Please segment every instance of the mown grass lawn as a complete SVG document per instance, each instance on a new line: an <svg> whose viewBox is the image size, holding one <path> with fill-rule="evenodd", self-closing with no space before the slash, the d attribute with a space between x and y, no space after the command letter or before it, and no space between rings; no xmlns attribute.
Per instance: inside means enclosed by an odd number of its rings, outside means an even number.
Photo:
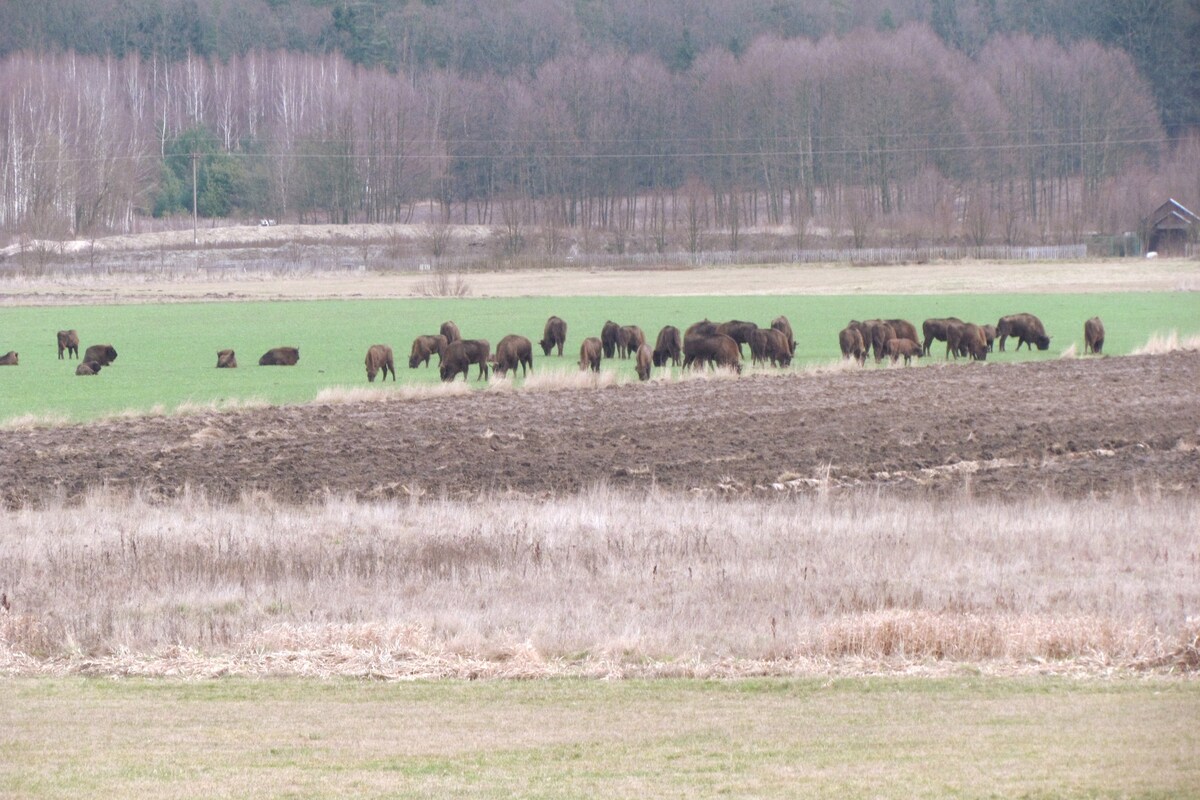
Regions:
<svg viewBox="0 0 1200 800"><path fill-rule="evenodd" d="M606 319L642 326L651 341L665 323L683 328L699 319L747 319L766 327L776 315L787 315L795 328L798 366L838 359L837 332L851 319L903 317L919 325L926 317L954 315L970 321L994 323L1003 314L1027 311L1041 316L1053 341L1046 353L995 353L990 362L1054 358L1073 343L1081 354L1083 321L1096 314L1104 319L1108 334L1106 353L1119 356L1145 343L1152 333L1177 329L1181 334L1200 332L1200 297L1195 292L1064 295L781 296L500 298L181 303L153 305L14 307L0 310L0 353L17 350L21 366L0 368L0 422L27 414L83 420L128 410L146 411L160 405L167 412L188 401L201 404L255 398L273 403L306 402L327 386L366 385L363 358L368 345L381 342L393 346L403 383L432 383L438 380L436 368L408 370L407 357L413 336L436 331L443 320L454 319L468 338L488 338L494 346L505 333L521 333L535 342L535 369L575 370L579 345L584 337L597 334ZM118 361L94 380L74 377L75 362L58 361L54 333L61 328L77 328L83 346L111 342L119 352ZM551 313L568 321L568 345L563 357L543 358L536 344ZM265 350L280 345L299 346L302 360L296 368L259 368L256 361ZM237 370L215 370L217 349L235 348L241 367ZM632 372L631 362L605 361L605 368Z"/></svg>
<svg viewBox="0 0 1200 800"><path fill-rule="evenodd" d="M0 683L0 795L13 798L420 797L662 798L667 797L1178 797L1200 793L1200 683L1166 679L1077 681L1054 678L967 678L864 678L831 680L435 682L388 684L355 681L229 680L196 682L96 679L10 679Z"/></svg>

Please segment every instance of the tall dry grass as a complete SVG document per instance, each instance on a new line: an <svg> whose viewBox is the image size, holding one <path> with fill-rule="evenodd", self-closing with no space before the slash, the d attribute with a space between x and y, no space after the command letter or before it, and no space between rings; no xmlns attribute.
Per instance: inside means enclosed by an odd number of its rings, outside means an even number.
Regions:
<svg viewBox="0 0 1200 800"><path fill-rule="evenodd" d="M1172 330L1168 332L1152 334L1146 344L1134 350L1131 355L1158 355L1181 350L1195 351L1200 349L1200 334L1181 337L1177 330Z"/></svg>
<svg viewBox="0 0 1200 800"><path fill-rule="evenodd" d="M734 499L596 490L552 500L489 496L469 504L426 497L371 503L338 498L310 507L283 506L262 495L225 506L195 495L164 503L94 493L78 506L0 511L0 589L11 599L12 611L0 613L0 671L70 670L404 674L695 674L798 671L816 664L888 669L958 663L1094 669L1142 665L1195 668L1200 626L1200 499L1179 496L1076 500L1037 498L1018 503L862 496Z"/></svg>

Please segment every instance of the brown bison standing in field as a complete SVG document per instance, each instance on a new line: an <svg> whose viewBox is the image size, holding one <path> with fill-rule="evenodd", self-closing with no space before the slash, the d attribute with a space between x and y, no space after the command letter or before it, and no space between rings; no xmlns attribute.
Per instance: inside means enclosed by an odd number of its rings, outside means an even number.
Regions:
<svg viewBox="0 0 1200 800"><path fill-rule="evenodd" d="M394 366L393 350L389 345L377 344L369 347L365 359L365 365L368 381L373 383L377 374L382 371L385 382L390 371L394 382L396 378Z"/></svg>
<svg viewBox="0 0 1200 800"><path fill-rule="evenodd" d="M923 351L925 355L929 355L932 342L937 341L946 342L946 329L949 324L953 323L962 324L962 320L956 317L949 317L947 318L935 318L927 319L923 322L922 331L924 336L922 346Z"/></svg>
<svg viewBox="0 0 1200 800"><path fill-rule="evenodd" d="M885 344L885 351L891 359L892 363L897 363L900 357L903 357L905 365L909 365L913 357L921 357L924 352L923 345L906 338L892 338Z"/></svg>
<svg viewBox="0 0 1200 800"><path fill-rule="evenodd" d="M590 369L595 372L600 372L602 349L602 342L600 338L596 337L587 337L581 345L579 366L581 371Z"/></svg>
<svg viewBox="0 0 1200 800"><path fill-rule="evenodd" d="M643 342L638 348L635 355L636 361L636 365L635 369L640 381L645 381L650 378L653 359L653 355L649 346Z"/></svg>
<svg viewBox="0 0 1200 800"><path fill-rule="evenodd" d="M852 358L860 364L865 365L867 351L860 328L847 326L839 334L839 344L844 360L848 360Z"/></svg>
<svg viewBox="0 0 1200 800"><path fill-rule="evenodd" d="M886 342L892 338L896 338L894 329L887 323L878 319L862 321L851 321L847 327L858 329L863 338L864 350L873 352L875 362L878 363L883 359Z"/></svg>
<svg viewBox="0 0 1200 800"><path fill-rule="evenodd" d="M742 352L741 347L744 344L749 345L750 337L759 328L755 323L738 320L733 320L717 325L717 333L729 336L738 344L739 356Z"/></svg>
<svg viewBox="0 0 1200 800"><path fill-rule="evenodd" d="M293 366L297 364L300 356L298 348L290 347L277 347L267 351L259 360L259 366Z"/></svg>
<svg viewBox="0 0 1200 800"><path fill-rule="evenodd" d="M218 357L216 367L219 368L237 368L237 363L234 349L225 349L217 352Z"/></svg>
<svg viewBox="0 0 1200 800"><path fill-rule="evenodd" d="M449 343L445 335L422 335L415 338L410 352L409 367L414 369L423 361L427 368L432 355L437 353L440 362Z"/></svg>
<svg viewBox="0 0 1200 800"><path fill-rule="evenodd" d="M884 320L892 329L896 338L911 340L921 348L922 342L913 323L902 319Z"/></svg>
<svg viewBox="0 0 1200 800"><path fill-rule="evenodd" d="M956 359L961 356L968 356L974 360L986 360L987 352L987 345L986 336L981 327L973 323L951 323L946 327L947 359L952 352Z"/></svg>
<svg viewBox="0 0 1200 800"><path fill-rule="evenodd" d="M1005 352L1005 342L1008 337L1018 338L1017 351L1023 343L1031 351L1036 343L1039 350L1044 351L1049 348L1050 338L1046 335L1043 324L1036 316L1026 313L1004 316L997 322L996 333L999 339L999 348L1001 352Z"/></svg>
<svg viewBox="0 0 1200 800"><path fill-rule="evenodd" d="M1085 322L1084 332L1085 342L1085 355L1089 353L1098 355L1102 353L1105 337L1105 330L1102 322L1099 317L1093 317Z"/></svg>
<svg viewBox="0 0 1200 800"><path fill-rule="evenodd" d="M640 346L645 344L645 337L644 333L640 327L635 325L629 325L621 327L618 333L617 343L619 355L622 359L635 355Z"/></svg>
<svg viewBox="0 0 1200 800"><path fill-rule="evenodd" d="M446 382L453 381L461 372L466 380L469 376L469 369L472 364L476 364L480 367L477 379L487 379L489 373L488 362L490 351L490 343L485 339L471 340L460 339L449 344L442 358L440 369L441 379Z"/></svg>
<svg viewBox="0 0 1200 800"><path fill-rule="evenodd" d="M756 330L751 334L749 344L753 363L764 363L769 360L773 366L785 367L790 364L792 357L789 341L784 332L773 328Z"/></svg>
<svg viewBox="0 0 1200 800"><path fill-rule="evenodd" d="M683 368L695 368L696 364L729 367L739 374L742 370L740 349L738 343L728 335L718 333L711 335L696 334L684 337L683 350L684 357Z"/></svg>
<svg viewBox="0 0 1200 800"><path fill-rule="evenodd" d="M19 354L15 351L11 351L0 357L0 366L15 366L19 365Z"/></svg>
<svg viewBox="0 0 1200 800"><path fill-rule="evenodd" d="M786 316L780 315L773 320L770 327L783 333L788 342L789 351L794 354L796 344L792 327Z"/></svg>
<svg viewBox="0 0 1200 800"><path fill-rule="evenodd" d="M98 363L102 366L109 366L117 357L117 351L109 344L104 344L100 345L94 345L87 348L83 357L83 361L93 361Z"/></svg>
<svg viewBox="0 0 1200 800"><path fill-rule="evenodd" d="M987 352L993 352L994 346L994 342L996 338L996 327L989 324L980 326L984 334L987 347Z"/></svg>
<svg viewBox="0 0 1200 800"><path fill-rule="evenodd" d="M504 376L509 370L514 371L520 365L523 377L533 370L532 344L528 338L519 335L511 334L501 338L491 359L496 375Z"/></svg>
<svg viewBox="0 0 1200 800"><path fill-rule="evenodd" d="M83 360L77 367L75 374L78 376L89 376L96 375L102 370L102 365L96 361L91 361Z"/></svg>
<svg viewBox="0 0 1200 800"><path fill-rule="evenodd" d="M556 316L550 316L545 325L543 338L539 343L543 350L545 356L549 356L553 348L557 346L559 358L563 356L563 350L566 340L567 326L564 320Z"/></svg>
<svg viewBox="0 0 1200 800"><path fill-rule="evenodd" d="M445 338L447 344L463 339L457 325L452 321L444 321L440 327L439 334Z"/></svg>
<svg viewBox="0 0 1200 800"><path fill-rule="evenodd" d="M667 325L660 330L652 356L653 366L660 367L665 366L669 358L673 365L677 367L681 364L682 338L679 330L676 326Z"/></svg>
<svg viewBox="0 0 1200 800"><path fill-rule="evenodd" d="M57 338L58 356L59 360L64 360L64 351L71 358L78 358L79 338L77 332L73 329L69 330L61 330L57 332Z"/></svg>
<svg viewBox="0 0 1200 800"><path fill-rule="evenodd" d="M610 320L605 322L602 328L600 339L602 346L603 356L606 358L613 358L617 352L621 327Z"/></svg>

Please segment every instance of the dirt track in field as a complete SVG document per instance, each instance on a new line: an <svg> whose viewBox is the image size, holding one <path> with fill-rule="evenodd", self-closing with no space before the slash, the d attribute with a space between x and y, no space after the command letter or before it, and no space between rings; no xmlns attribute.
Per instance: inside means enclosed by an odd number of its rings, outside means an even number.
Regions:
<svg viewBox="0 0 1200 800"><path fill-rule="evenodd" d="M1043 491L1071 495L1127 490L1189 492L1200 487L1200 354L1194 353L997 365L972 364L630 385L588 390L523 391L413 400L301 406L177 417L114 420L80 426L4 432L5 459L0 460L0 496L10 507L75 496L102 485L173 495L190 485L221 499L260 490L290 501L317 500L329 492L379 499L422 492L460 497L510 491L536 496L575 491L600 482L626 488L652 483L671 491L778 492L873 487L894 491L959 491L966 485L977 494L1004 496Z"/></svg>

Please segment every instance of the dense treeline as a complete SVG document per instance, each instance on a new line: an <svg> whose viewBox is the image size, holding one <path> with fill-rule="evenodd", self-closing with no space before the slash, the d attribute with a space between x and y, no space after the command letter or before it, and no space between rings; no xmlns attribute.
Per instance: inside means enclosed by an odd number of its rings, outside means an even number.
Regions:
<svg viewBox="0 0 1200 800"><path fill-rule="evenodd" d="M495 0L159 0L8 0L0 6L0 57L18 51L53 51L179 61L191 56L222 59L279 49L308 53L339 52L356 65L387 68L411 74L443 69L460 75L530 75L547 63L565 55L607 52L649 56L676 71L687 69L699 55L717 48L738 57L760 36L817 39L858 29L893 30L913 22L927 25L950 47L975 58L994 37L1024 33L1068 44L1089 39L1125 50L1149 82L1165 125L1173 135L1200 122L1200 2L1189 0L773 0Z"/></svg>
<svg viewBox="0 0 1200 800"><path fill-rule="evenodd" d="M139 214L191 210L194 153L197 202L204 216L268 216L280 219L387 222L407 221L417 201L439 200L447 221L506 225L517 248L524 224L637 230L661 249L669 234L695 250L699 231L720 226L735 250L742 227L786 224L802 239L813 219L863 245L874 228L901 228L907 216L926 239L1017 242L1074 239L1087 230L1129 230L1165 190L1188 199L1200 193L1194 154L1169 146L1150 94L1125 52L1085 41L1066 46L1026 36L991 38L972 59L922 25L892 31L861 30L817 40L761 37L735 56L722 47L698 54L686 69L674 69L654 56L610 52L558 55L529 73L469 75L445 68L414 73L357 67L343 57L278 51L217 59L14 54L0 61L0 229L25 235L66 236L130 229Z"/></svg>

